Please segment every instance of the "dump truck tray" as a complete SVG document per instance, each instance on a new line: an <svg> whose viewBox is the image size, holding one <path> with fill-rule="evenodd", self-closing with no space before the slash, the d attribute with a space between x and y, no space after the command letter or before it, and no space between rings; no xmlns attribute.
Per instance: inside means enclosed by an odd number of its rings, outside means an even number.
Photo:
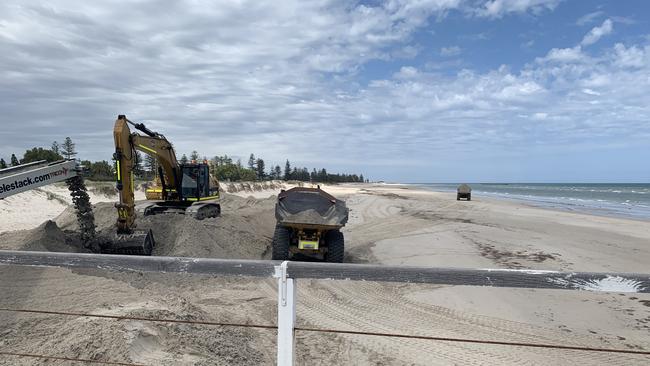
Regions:
<svg viewBox="0 0 650 366"><path fill-rule="evenodd" d="M275 207L275 213L278 224L284 226L307 228L336 229L343 227L348 222L348 215L349 211L344 201L339 200L318 188L307 188L297 187L286 191L282 191L278 196L278 201Z"/></svg>

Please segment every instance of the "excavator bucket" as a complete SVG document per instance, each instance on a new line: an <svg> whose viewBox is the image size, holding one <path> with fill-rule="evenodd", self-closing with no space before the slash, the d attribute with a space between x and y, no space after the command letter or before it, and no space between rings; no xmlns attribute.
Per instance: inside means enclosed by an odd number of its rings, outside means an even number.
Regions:
<svg viewBox="0 0 650 366"><path fill-rule="evenodd" d="M106 240L107 244L101 246L101 253L108 254L142 255L148 256L152 254L152 251L155 244L153 234L151 230L145 231L136 231L130 234L115 234Z"/></svg>

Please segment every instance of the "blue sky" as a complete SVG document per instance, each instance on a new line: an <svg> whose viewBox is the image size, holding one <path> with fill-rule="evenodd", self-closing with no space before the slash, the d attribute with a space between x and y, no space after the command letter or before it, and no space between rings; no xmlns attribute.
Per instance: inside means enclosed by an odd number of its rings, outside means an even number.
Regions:
<svg viewBox="0 0 650 366"><path fill-rule="evenodd" d="M225 154L246 159L251 152L266 159L267 165L282 164L287 157L299 166L324 167L331 171L361 172L375 180L414 182L481 181L496 182L650 182L650 17L650 3L643 1L495 0L403 0L348 2L328 0L309 1L120 1L105 3L66 1L4 1L0 6L0 90L1 122L0 157L72 136L83 158L109 159L113 149L111 131L117 113L142 122L170 137L180 154L196 149L208 157Z"/></svg>

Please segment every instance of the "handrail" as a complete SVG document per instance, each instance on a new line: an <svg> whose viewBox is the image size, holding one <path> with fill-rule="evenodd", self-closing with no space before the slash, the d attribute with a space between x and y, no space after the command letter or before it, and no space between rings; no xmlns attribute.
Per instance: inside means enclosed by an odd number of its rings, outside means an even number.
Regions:
<svg viewBox="0 0 650 366"><path fill-rule="evenodd" d="M607 272L567 272L520 269L484 269L440 268L346 263L342 264L310 262L286 262L286 277L293 278L418 283L449 285L582 290L601 292L613 292L650 293L650 274ZM80 268L97 268L118 271L138 271L262 277L272 277L280 261L173 257L157 257L76 253L11 251L0 250L0 265L4 264Z"/></svg>

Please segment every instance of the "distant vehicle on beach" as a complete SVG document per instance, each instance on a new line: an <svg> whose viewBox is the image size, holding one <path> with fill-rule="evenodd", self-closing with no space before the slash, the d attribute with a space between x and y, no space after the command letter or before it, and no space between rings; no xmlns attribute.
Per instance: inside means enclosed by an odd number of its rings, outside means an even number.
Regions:
<svg viewBox="0 0 650 366"><path fill-rule="evenodd" d="M469 185L465 184L461 184L457 189L457 200L466 199L467 201L471 201L471 188Z"/></svg>

